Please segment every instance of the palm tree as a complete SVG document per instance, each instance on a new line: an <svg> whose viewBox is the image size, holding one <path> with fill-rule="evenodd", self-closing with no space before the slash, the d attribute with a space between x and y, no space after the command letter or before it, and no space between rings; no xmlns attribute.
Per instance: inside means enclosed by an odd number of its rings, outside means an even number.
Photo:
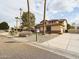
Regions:
<svg viewBox="0 0 79 59"><path fill-rule="evenodd" d="M44 14L43 18L44 22L43 29L43 35L45 35L45 22L46 10L46 0L44 0Z"/></svg>
<svg viewBox="0 0 79 59"><path fill-rule="evenodd" d="M27 4L28 10L28 18L29 26L30 28L30 24L29 15L30 11L29 0L27 0Z"/></svg>
<svg viewBox="0 0 79 59"><path fill-rule="evenodd" d="M22 9L20 7L19 11L20 9L20 16L19 17L15 17L16 21L16 31L18 28L18 19L22 20L21 19L21 17Z"/></svg>
<svg viewBox="0 0 79 59"><path fill-rule="evenodd" d="M16 31L18 28L18 21L19 17L15 17L16 21Z"/></svg>
<svg viewBox="0 0 79 59"><path fill-rule="evenodd" d="M20 10L20 18L19 16L20 21L20 25L21 27L22 19L22 8L18 9Z"/></svg>
<svg viewBox="0 0 79 59"><path fill-rule="evenodd" d="M20 19L22 15L22 8L18 9L20 10Z"/></svg>

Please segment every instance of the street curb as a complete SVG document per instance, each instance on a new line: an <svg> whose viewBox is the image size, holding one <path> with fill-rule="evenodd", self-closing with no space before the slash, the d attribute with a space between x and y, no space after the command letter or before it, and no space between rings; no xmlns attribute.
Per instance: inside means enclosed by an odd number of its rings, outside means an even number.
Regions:
<svg viewBox="0 0 79 59"><path fill-rule="evenodd" d="M79 59L79 54L78 54L74 52L72 54L72 51L65 50L63 49L59 49L55 47L52 48L52 49L39 44L40 43L34 42L29 42L25 43L28 44L32 46L34 46L41 49L51 52L52 52L65 57L71 59Z"/></svg>

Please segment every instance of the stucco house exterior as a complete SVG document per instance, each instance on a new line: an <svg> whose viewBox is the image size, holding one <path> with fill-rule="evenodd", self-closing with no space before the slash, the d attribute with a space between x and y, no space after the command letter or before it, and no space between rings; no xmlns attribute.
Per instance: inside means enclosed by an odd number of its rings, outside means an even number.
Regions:
<svg viewBox="0 0 79 59"><path fill-rule="evenodd" d="M45 29L44 26L44 20L40 22L39 27L40 32L43 32L43 27L46 33L64 33L67 29L67 20L65 19L53 19L51 20L45 20Z"/></svg>

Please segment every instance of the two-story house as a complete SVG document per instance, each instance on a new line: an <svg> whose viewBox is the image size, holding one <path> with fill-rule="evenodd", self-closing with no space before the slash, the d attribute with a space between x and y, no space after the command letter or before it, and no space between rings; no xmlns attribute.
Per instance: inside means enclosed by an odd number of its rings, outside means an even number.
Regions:
<svg viewBox="0 0 79 59"><path fill-rule="evenodd" d="M44 22L44 20L40 22L39 27L40 32L43 32L45 30L46 33L57 33L62 32L62 33L66 31L67 29L67 20L65 19L53 19L51 20L45 20ZM45 25L44 27L44 23L45 21ZM44 29L43 30L43 28L44 28Z"/></svg>

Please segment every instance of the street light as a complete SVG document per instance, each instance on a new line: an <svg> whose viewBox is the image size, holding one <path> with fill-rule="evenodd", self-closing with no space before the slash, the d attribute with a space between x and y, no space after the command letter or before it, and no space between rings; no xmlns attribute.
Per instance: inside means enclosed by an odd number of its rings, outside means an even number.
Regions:
<svg viewBox="0 0 79 59"><path fill-rule="evenodd" d="M45 22L46 10L46 0L44 0L44 10L43 21L44 19L43 28L43 35L45 35Z"/></svg>

